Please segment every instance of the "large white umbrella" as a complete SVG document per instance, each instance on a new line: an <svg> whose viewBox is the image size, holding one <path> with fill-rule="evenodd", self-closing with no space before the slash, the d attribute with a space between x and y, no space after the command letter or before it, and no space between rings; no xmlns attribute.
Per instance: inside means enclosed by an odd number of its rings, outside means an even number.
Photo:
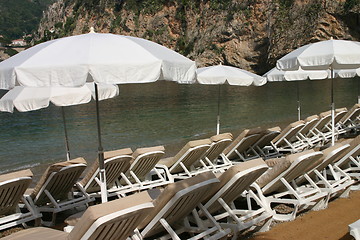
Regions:
<svg viewBox="0 0 360 240"><path fill-rule="evenodd" d="M143 39L134 37L111 34L89 32L91 33L74 36L61 38L42 43L23 51L0 63L0 89L10 89L16 85L20 85L36 87L53 86L61 86L74 87L84 85L86 81L93 81L97 83L117 84L132 83L143 83L154 82L158 80L167 80L185 83L193 83L195 79L195 73L196 67L195 62L159 44Z"/></svg>
<svg viewBox="0 0 360 240"><path fill-rule="evenodd" d="M304 70L300 68L298 70L290 71L283 71L276 68L274 68L269 71L263 75L269 82L290 81L310 80L317 80L324 79L328 78L329 73L325 70ZM302 119L301 118L301 108L299 92L299 84L297 84L297 102L298 120Z"/></svg>
<svg viewBox="0 0 360 240"><path fill-rule="evenodd" d="M74 88L66 87L31 87L17 86L6 93L0 100L0 111L5 112L13 112L15 108L20 112L24 112L42 109L49 106L50 102L57 106L61 106L64 128L65 140L66 154L67 160L70 160L70 152L69 148L64 107L88 103L93 97L95 100L95 90L94 83L87 83L83 86ZM99 84L98 87L99 101L115 97L120 93L117 85L103 84Z"/></svg>
<svg viewBox="0 0 360 240"><path fill-rule="evenodd" d="M0 89L8 89L18 85L37 87L52 86L62 86L71 87L82 86L88 81L98 83L117 84L154 82L158 80L167 80L182 83L194 83L196 66L195 62L163 46L144 39L133 37L102 33L91 33L52 40L27 49L0 63ZM98 146L102 201L106 201L106 186L103 149L101 141L101 132L99 114L97 115L99 148ZM97 94L97 83L94 90Z"/></svg>
<svg viewBox="0 0 360 240"><path fill-rule="evenodd" d="M221 85L226 84L240 86L248 86L252 85L259 86L266 84L266 79L253 73L249 72L245 70L234 67L223 65L217 65L213 66L205 67L197 69L197 81L201 84L215 85L219 85L218 100L217 128L217 135L220 131L220 89Z"/></svg>
<svg viewBox="0 0 360 240"><path fill-rule="evenodd" d="M331 90L331 101L332 123L332 145L334 145L335 139L334 135L335 131L334 120L334 114L335 108L333 96L333 88L334 70L349 69L355 69L360 67L360 43L355 41L339 40L335 40L331 39L331 40L317 42L303 46L289 53L277 61L277 68L281 70L296 70L300 67L305 70L330 70L331 72L332 85Z"/></svg>

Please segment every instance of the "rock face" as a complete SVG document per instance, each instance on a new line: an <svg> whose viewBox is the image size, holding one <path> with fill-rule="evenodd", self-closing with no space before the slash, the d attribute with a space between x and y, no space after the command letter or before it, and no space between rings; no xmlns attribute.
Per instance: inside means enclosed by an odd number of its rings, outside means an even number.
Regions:
<svg viewBox="0 0 360 240"><path fill-rule="evenodd" d="M87 33L92 26L98 32L108 32L145 38L156 42L175 50L196 61L199 67L222 63L235 66L261 74L273 67L277 59L295 48L308 43L332 38L341 39L360 40L360 0L240 0L200 0L196 1L188 0L60 0L55 3L45 12L37 33L37 42L65 36Z"/></svg>

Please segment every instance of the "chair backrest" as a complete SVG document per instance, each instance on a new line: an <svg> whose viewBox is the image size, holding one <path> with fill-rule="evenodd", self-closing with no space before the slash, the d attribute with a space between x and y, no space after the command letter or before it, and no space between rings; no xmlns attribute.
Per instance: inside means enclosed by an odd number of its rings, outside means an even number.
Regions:
<svg viewBox="0 0 360 240"><path fill-rule="evenodd" d="M234 159L240 157L238 156L237 155L236 150L240 153L242 153L247 150L258 140L263 136L264 132L261 128L255 128L251 129L246 129L241 132L236 139L232 140L234 141L222 152L230 159Z"/></svg>
<svg viewBox="0 0 360 240"><path fill-rule="evenodd" d="M253 160L242 162L230 168L217 178L221 181L207 194L207 198L203 200L204 205L211 214L222 208L217 200L221 198L228 204L229 204L239 197L243 192L249 188L251 184L265 172L269 168L262 158L258 158Z"/></svg>
<svg viewBox="0 0 360 240"><path fill-rule="evenodd" d="M145 237L149 237L163 230L163 227L160 222L160 219L164 219L171 225L182 220L185 217L203 200L206 195L219 181L212 172L204 172L190 178L177 182L169 184L159 195L154 202L154 208L139 226L139 229L144 229L140 233Z"/></svg>
<svg viewBox="0 0 360 240"><path fill-rule="evenodd" d="M185 170L181 167L180 162L188 169L195 163L201 159L209 148L211 143L210 139L201 139L203 140L199 140L189 141L172 159L173 163L169 170L171 174L176 173L182 172Z"/></svg>
<svg viewBox="0 0 360 240"><path fill-rule="evenodd" d="M32 174L31 170L27 169L28 170L23 170L15 172L0 175L0 215L5 215L9 214L14 213L16 207L27 188L31 184L33 174Z"/></svg>
<svg viewBox="0 0 360 240"><path fill-rule="evenodd" d="M51 195L56 201L60 201L68 199L68 194L72 189L74 185L79 179L80 176L86 167L86 161L82 158L77 158L72 160L53 164L50 166L48 168L39 181L31 195L32 199L34 200L35 204L39 206L49 204L50 200L44 190L48 191Z"/></svg>
<svg viewBox="0 0 360 240"><path fill-rule="evenodd" d="M353 121L359 116L360 110L360 104L358 104L360 103L356 104L341 118L339 122L343 124L347 124L348 121Z"/></svg>
<svg viewBox="0 0 360 240"><path fill-rule="evenodd" d="M335 110L335 116L334 120L335 124L339 122L347 113L348 111L346 107L342 108L340 108Z"/></svg>
<svg viewBox="0 0 360 240"><path fill-rule="evenodd" d="M156 147L142 148L138 148L133 154L133 160L130 167L129 172L130 170L141 180L143 180L146 175L151 171L163 156L165 153L165 148L162 146L154 146ZM127 174L130 179L132 182L131 175Z"/></svg>
<svg viewBox="0 0 360 240"><path fill-rule="evenodd" d="M323 128L331 121L331 111L325 111L327 112L323 112L319 114L319 119L317 123L311 130L315 129L315 128L320 131L324 129Z"/></svg>
<svg viewBox="0 0 360 240"><path fill-rule="evenodd" d="M121 173L125 173L130 167L130 162L133 158L132 157L132 149L128 148L123 149L105 152L104 154L105 162L104 160L105 167L107 188L111 188L116 180L119 178ZM87 172L85 176L79 183L84 187L86 191L90 193L92 192L96 192L100 191L100 187L95 178L97 178L99 173L99 164L97 159L92 165L88 172Z"/></svg>
<svg viewBox="0 0 360 240"><path fill-rule="evenodd" d="M283 129L279 135L272 140L272 142L275 146L279 146L286 145L285 139L286 139L291 142L292 138L296 136L296 135L299 131L304 125L305 124L303 120L299 120L301 121L297 121L290 124L285 128Z"/></svg>
<svg viewBox="0 0 360 240"><path fill-rule="evenodd" d="M291 154L282 159L284 160L277 164L270 169L261 177L256 181L262 189L263 193L266 194L282 189L284 186L280 179L283 178L288 182L290 182L301 175L305 174L310 165L323 156L322 152L316 152L313 150L309 150L295 154Z"/></svg>
<svg viewBox="0 0 360 240"><path fill-rule="evenodd" d="M321 163L314 168L320 171L324 169L330 164L332 164L338 161L341 156L342 155L346 152L349 150L347 150L350 146L349 144L337 143L335 145L323 150L322 149L323 155L323 156L321 159L320 157Z"/></svg>
<svg viewBox="0 0 360 240"><path fill-rule="evenodd" d="M68 239L72 240L85 239L93 240L97 239L118 240L126 239L131 236L134 230L147 215L152 208L153 208L152 199L147 192L141 192L119 199L96 205L89 207L71 232L69 234Z"/></svg>
<svg viewBox="0 0 360 240"><path fill-rule="evenodd" d="M224 150L232 141L232 134L230 133L222 133L224 134L219 134L211 137L210 139L212 142L209 149L207 151L204 156L205 157L212 161L216 160L219 156Z"/></svg>
<svg viewBox="0 0 360 240"><path fill-rule="evenodd" d="M305 136L306 136L312 128L316 125L319 120L319 116L317 115L313 115L311 116L310 116L305 119L304 120L305 123L303 127L300 129L299 133Z"/></svg>
<svg viewBox="0 0 360 240"><path fill-rule="evenodd" d="M256 146L260 148L261 149L266 146L270 146L270 142L281 133L281 128L277 126L277 127L270 128L266 130L264 135L253 144L253 146Z"/></svg>
<svg viewBox="0 0 360 240"><path fill-rule="evenodd" d="M350 159L350 157L352 157L356 159L356 157L360 156L360 135L359 135L353 139L349 139L344 141L343 144L349 143L348 144L350 145L348 149L342 153L338 160L338 161L335 162L335 165L342 167L348 163L349 163Z"/></svg>

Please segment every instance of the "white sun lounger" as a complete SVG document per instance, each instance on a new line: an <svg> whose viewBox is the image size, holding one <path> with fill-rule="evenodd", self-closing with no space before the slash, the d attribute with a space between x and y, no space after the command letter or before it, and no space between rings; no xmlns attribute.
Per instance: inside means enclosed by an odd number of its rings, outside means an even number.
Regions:
<svg viewBox="0 0 360 240"><path fill-rule="evenodd" d="M14 233L4 238L4 240L40 240L55 239L59 240L72 239L96 239L119 240L124 240L134 235L134 231L138 225L153 207L152 199L145 191L131 196L92 206L88 208L77 222L73 228L66 228L71 230L70 233L54 229L42 227L31 228Z"/></svg>
<svg viewBox="0 0 360 240"><path fill-rule="evenodd" d="M185 239L179 234L183 233L187 233L194 237L190 239L222 239L230 233L230 229L223 229L207 211L201 203L206 195L219 181L212 172L204 172L193 177L170 184L162 191L149 191L151 195L155 198L154 204L154 208L139 226L139 229L142 237L152 239L160 236L164 239ZM206 213L206 217L211 221L211 226L202 226L200 222L195 222L191 225L188 217L192 212L196 212L195 208L197 207Z"/></svg>
<svg viewBox="0 0 360 240"><path fill-rule="evenodd" d="M215 135L210 138L211 142L210 147L200 161L198 165L208 169L214 172L223 171L232 166L232 162L227 158L223 152L225 148L229 146L230 143L231 145L232 139L232 134L230 133L225 133L221 134Z"/></svg>
<svg viewBox="0 0 360 240"><path fill-rule="evenodd" d="M25 201L23 195L30 184L31 183L33 174L30 169L0 175L0 230L3 230L21 224L25 226L28 221L36 220L36 224L39 224L39 220L42 215L36 210L35 206L31 205ZM24 210L26 209L26 212L20 210L20 199L25 203Z"/></svg>
<svg viewBox="0 0 360 240"><path fill-rule="evenodd" d="M284 158L272 159L267 160L268 165L273 167L263 174L256 182L257 183L253 185L257 191L264 204L270 204L271 208L276 211L274 214L273 219L281 221L286 221L293 220L299 211L312 208L317 209L323 208L325 198L328 194L322 191L314 183L311 188L302 186L301 187L293 186L292 181L304 174L313 163L323 156L322 152L316 152L313 150L309 150L302 152L288 155ZM287 204L292 205L292 213L282 213L277 211L274 204Z"/></svg>
<svg viewBox="0 0 360 240"><path fill-rule="evenodd" d="M104 161L106 177L107 192L108 196L114 196L119 195L118 190L122 194L127 192L125 191L132 191L131 186L127 186L120 189L116 184L122 173L127 172L130 167L130 163L133 158L132 155L132 151L130 148L104 152ZM84 177L81 181L77 183L78 187L82 189L86 192L91 196L96 197L101 197L99 174L99 164L97 159L95 161L86 173Z"/></svg>
<svg viewBox="0 0 360 240"><path fill-rule="evenodd" d="M265 162L260 158L239 163L233 166L219 176L220 184L210 190L207 196L208 196L203 202L204 206L224 228L228 228L232 229L233 235L233 239L238 239L238 233L246 229L252 229L250 230L260 229L260 231L267 231L271 223L273 213L269 206L265 205L259 198L250 188L251 184L265 172L268 168ZM240 199L245 200L247 206L243 208L236 207L234 201L239 200Z"/></svg>
<svg viewBox="0 0 360 240"><path fill-rule="evenodd" d="M355 132L359 126L360 108L360 104L356 104L340 119L339 123L342 129L348 132L354 129L355 129Z"/></svg>
<svg viewBox="0 0 360 240"><path fill-rule="evenodd" d="M153 147L141 148L136 149L132 155L133 159L130 163L131 163L130 167L126 173L121 173L121 177L119 187L118 185L117 193L121 194L121 187L125 188L124 193L129 193L131 189L132 192L140 191L168 184L170 181L162 174L155 168L156 165L164 154L165 148L162 146L157 146Z"/></svg>
<svg viewBox="0 0 360 240"><path fill-rule="evenodd" d="M252 129L246 129L242 131L224 151L225 156L232 161L245 161L254 158L254 156L247 153L251 150L251 146L256 142L263 136L264 132L261 128L254 128Z"/></svg>
<svg viewBox="0 0 360 240"><path fill-rule="evenodd" d="M273 157L277 155L277 153L271 153L270 150L272 149L271 145L271 141L281 133L281 128L277 126L277 127L270 128L266 129L264 133L261 137L261 138L256 141L250 148L254 155L255 156L259 157L268 158Z"/></svg>
<svg viewBox="0 0 360 240"><path fill-rule="evenodd" d="M38 182L34 189L30 189L26 192L29 194L25 196L26 201L31 205L36 206L37 211L42 213L47 212L52 213L52 217L51 221L42 221L42 225L54 225L56 220L57 213L80 206L87 206L88 203L94 200L87 194L81 191L75 197L74 190L75 185L86 166L86 161L82 158L77 158L72 160L53 164L49 166Z"/></svg>
<svg viewBox="0 0 360 240"><path fill-rule="evenodd" d="M205 154L210 147L211 143L211 139L202 139L200 140L189 141L174 157L165 158L160 160L156 166L160 171L164 171L167 175L168 179L172 182L176 179L185 179L192 176L196 175L199 173L209 171L209 168L201 167L197 164L200 160Z"/></svg>

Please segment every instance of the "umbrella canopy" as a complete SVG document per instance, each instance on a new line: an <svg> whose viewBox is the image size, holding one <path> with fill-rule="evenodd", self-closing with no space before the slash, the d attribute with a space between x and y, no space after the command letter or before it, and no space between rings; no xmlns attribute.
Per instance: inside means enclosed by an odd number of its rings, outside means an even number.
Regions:
<svg viewBox="0 0 360 240"><path fill-rule="evenodd" d="M195 62L159 44L140 38L103 33L95 33L92 28L91 33L52 40L35 46L21 52L0 63L0 89L10 89L17 85L33 87L61 86L70 87L82 86L87 82L111 84L140 83L147 83L159 80L167 80L182 83L194 83L196 66ZM96 107L97 111L98 151L102 201L107 201L103 147L102 147L99 109L98 102L98 84L95 84Z"/></svg>
<svg viewBox="0 0 360 240"><path fill-rule="evenodd" d="M240 86L251 86L249 85L261 86L265 84L266 80L265 78L250 72L234 67L223 65L218 65L214 66L205 67L197 69L197 81L201 84L215 85L219 85L218 102L217 127L217 135L220 131L220 85L225 84Z"/></svg>
<svg viewBox="0 0 360 240"><path fill-rule="evenodd" d="M17 86L6 93L0 100L0 111L7 112L13 112L15 107L20 112L24 112L36 110L48 107L50 102L57 106L62 106L60 107L84 104L90 102L92 97L95 99L95 89L93 83L86 83L84 86L76 88L56 87L31 87ZM115 97L119 94L119 89L117 85L99 84L98 88L99 92L99 100L103 100Z"/></svg>
<svg viewBox="0 0 360 240"><path fill-rule="evenodd" d="M61 38L42 43L23 51L0 63L0 89L9 89L17 85L21 85L34 87L57 86L75 87L84 85L86 81L94 81L97 83L116 84L131 83L143 83L154 82L158 80L167 80L185 83L193 83L195 78L195 73L196 67L195 62L165 47L153 42L143 39L134 37L111 34L89 32L91 33L74 36Z"/></svg>
<svg viewBox="0 0 360 240"><path fill-rule="evenodd" d="M300 67L305 70L317 70L338 69L355 69L360 67L360 42L344 40L332 40L322 41L305 45L291 52L283 57L277 61L277 68L281 70L296 70Z"/></svg>
<svg viewBox="0 0 360 240"><path fill-rule="evenodd" d="M7 112L13 112L15 107L20 112L24 112L36 110L48 107L50 102L57 106L62 106L62 114L64 127L66 154L67 160L70 160L70 154L66 124L65 111L63 107L68 106L83 104L90 102L92 96L95 100L95 90L94 83L87 83L82 87L75 88L55 87L31 87L17 86L6 93L0 100L0 111ZM119 90L117 85L99 84L98 93L100 101L118 96Z"/></svg>
<svg viewBox="0 0 360 240"><path fill-rule="evenodd" d="M287 81L291 81L308 80L306 79L313 80L317 80L324 79L328 78L329 74L330 73L326 70L304 70L300 68L298 70L290 71L283 71L276 68L272 69L263 75L266 77L267 81L272 82ZM297 84L297 102L298 120L302 119L301 118L301 108L300 99L299 88L299 84Z"/></svg>
<svg viewBox="0 0 360 240"><path fill-rule="evenodd" d="M343 40L335 40L331 39L331 40L317 42L303 46L289 53L277 61L276 67L281 70L296 70L300 67L305 70L330 70L331 74L330 76L332 80L331 95L332 128L332 146L335 142L335 129L334 114L335 108L333 96L333 88L334 70L349 69L355 69L360 67L360 42Z"/></svg>

